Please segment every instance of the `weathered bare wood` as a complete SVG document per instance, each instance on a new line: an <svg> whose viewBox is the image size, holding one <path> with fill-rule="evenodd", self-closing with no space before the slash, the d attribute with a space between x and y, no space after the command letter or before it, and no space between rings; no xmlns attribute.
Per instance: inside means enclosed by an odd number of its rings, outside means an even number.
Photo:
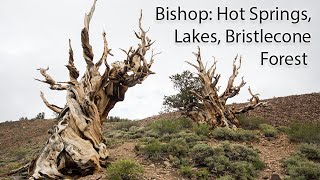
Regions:
<svg viewBox="0 0 320 180"><path fill-rule="evenodd" d="M63 108L57 106L53 104L50 104L46 99L44 96L43 92L40 92L40 96L47 107L53 111L57 113L61 113L61 112Z"/></svg>
<svg viewBox="0 0 320 180"><path fill-rule="evenodd" d="M197 65L187 62L187 63L196 68L198 76L201 81L201 92L196 92L192 90L189 92L192 94L198 99L198 102L194 102L188 105L185 109L184 115L185 114L195 121L201 123L205 123L209 124L213 128L219 126L231 128L236 129L239 125L239 121L235 115L240 113L244 113L257 107L264 103L259 102L258 94L253 94L249 87L249 91L252 96L249 104L237 110L234 110L226 105L227 100L237 95L240 91L240 90L246 83L243 78L241 82L238 86L234 86L234 82L238 74L241 67L242 57L238 58L238 55L235 59L233 63L233 70L232 74L229 78L227 86L224 92L220 96L218 94L220 87L216 87L221 76L220 74L215 74L217 61L215 59L213 64L207 71L205 65L204 67L201 57L200 49L198 46L198 51L192 54L196 55ZM239 66L236 65L237 60L239 61Z"/></svg>
<svg viewBox="0 0 320 180"><path fill-rule="evenodd" d="M142 27L142 13L140 14L139 23L139 32L135 32L135 36L141 41L136 48L131 47L127 53L127 60L112 63L110 67L107 61L108 55L112 55L108 46L105 32L102 33L104 46L101 58L95 63L92 48L89 39L89 27L95 8L96 0L94 2L89 13L85 15L84 22L84 27L81 33L81 40L83 52L83 57L86 63L86 70L82 78L78 82L79 72L74 64L74 58L70 39L69 42L69 58L67 67L69 71L69 82L63 83L58 83L50 76L46 72L49 68L46 69L40 68L40 73L44 76L45 80L37 80L49 84L51 89L56 90L66 90L67 94L65 107L61 108L48 102L41 92L41 97L47 107L59 114L57 124L48 131L51 135L45 146L37 157L30 163L29 172L30 179L34 179L49 178L58 179L78 173L85 175L101 171L101 166L105 165L107 159L109 155L102 133L102 127L103 121L117 102L124 100L125 94L128 88L142 83L150 74L155 74L150 69L154 61L154 56L158 54L151 51L151 58L149 62L144 57L150 49L153 42L148 38L147 33ZM107 68L101 76L99 69L103 62Z"/></svg>

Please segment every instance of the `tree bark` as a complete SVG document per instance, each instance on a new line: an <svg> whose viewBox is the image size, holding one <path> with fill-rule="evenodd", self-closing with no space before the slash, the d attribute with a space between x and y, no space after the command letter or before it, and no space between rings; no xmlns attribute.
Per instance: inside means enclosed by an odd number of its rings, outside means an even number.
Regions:
<svg viewBox="0 0 320 180"><path fill-rule="evenodd" d="M190 104L186 109L185 114L195 121L201 123L205 123L209 125L213 128L218 126L222 127L226 127L235 129L239 126L239 122L235 114L244 113L257 107L264 103L259 102L258 94L254 95L249 86L249 91L252 96L248 105L239 109L235 109L226 105L228 99L233 97L239 94L240 90L246 83L243 79L237 87L233 85L236 78L239 72L241 65L242 57L236 57L233 63L233 73L229 78L227 86L224 92L220 96L218 93L220 88L216 86L221 76L220 74L215 74L217 61L215 59L212 66L207 70L202 61L200 52L200 48L198 46L198 52L193 54L197 57L197 65L187 62L187 63L196 68L199 78L201 82L201 88L200 93L192 90L190 91L198 100L198 102L194 102ZM239 66L236 65L237 60L239 61Z"/></svg>
<svg viewBox="0 0 320 180"><path fill-rule="evenodd" d="M142 11L139 21L139 26L140 32L134 34L140 41L137 48L130 47L128 51L123 51L127 54L127 59L121 62L119 61L112 63L110 68L106 58L111 54L106 38L106 32L102 33L104 47L102 57L94 64L94 55L89 40L89 25L95 9L96 0L95 0L89 13L85 15L84 22L84 27L81 32L81 39L83 51L83 56L86 63L86 70L82 78L78 82L79 72L74 64L73 53L70 39L69 42L69 60L66 66L69 71L69 81L64 83L57 82L46 72L50 69L39 68L40 72L45 80L37 80L49 84L51 90L65 90L67 94L65 107L62 108L49 103L41 91L41 97L47 107L59 114L57 124L49 130L50 137L45 146L40 153L31 163L28 171L30 179L51 178L55 179L62 178L66 175L81 175L90 174L101 170L101 165L105 164L109 154L102 133L102 127L103 121L117 102L124 100L125 94L129 87L142 83L150 74L154 74L150 69L156 54L151 53L151 58L149 62L144 58L153 43L147 36L147 32L143 29L141 24L142 18ZM104 73L100 74L99 69L102 64L106 65Z"/></svg>

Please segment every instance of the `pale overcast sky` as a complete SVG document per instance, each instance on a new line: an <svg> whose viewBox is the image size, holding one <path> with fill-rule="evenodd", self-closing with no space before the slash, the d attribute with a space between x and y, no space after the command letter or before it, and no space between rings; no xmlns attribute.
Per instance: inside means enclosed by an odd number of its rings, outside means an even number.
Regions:
<svg viewBox="0 0 320 180"><path fill-rule="evenodd" d="M298 0L247 0L239 1L203 0L199 1L189 0L98 0L96 9L90 28L90 39L96 57L100 57L103 47L101 36L102 29L106 30L109 45L113 50L114 57L110 58L110 61L123 60L125 56L118 48L126 49L138 42L133 33L138 27L139 10L143 9L144 16L143 23L144 27L150 27L149 37L157 41L154 45L155 50L163 52L156 59L153 69L157 74L148 77L142 85L138 85L128 90L125 101L118 103L111 112L112 115L134 119L144 118L158 113L162 106L163 96L175 93L168 77L173 74L181 72L186 69L195 71L186 64L185 60L196 62L192 52L196 50L197 45L201 46L204 61L212 62L212 55L219 59L217 72L223 74L219 84L224 88L232 70L232 62L236 54L241 54L243 58L243 65L238 78L243 76L247 82L246 86L233 101L240 102L246 101L250 96L247 90L248 85L252 86L253 91L261 93L261 98L267 98L315 92L320 92L319 74L320 21L319 6L319 1L315 0L304 1ZM47 109L39 96L40 89L50 102L63 107L65 100L65 92L50 91L48 86L33 79L34 78L42 78L36 68L50 66L49 74L59 81L65 81L68 77L68 72L64 65L67 64L68 54L68 38L72 40L76 65L82 74L85 68L80 41L80 33L83 26L83 14L88 11L92 4L92 0L30 0L26 1L16 0L0 0L0 58L1 62L0 69L0 100L0 121L15 120L24 116L31 118L40 112L45 112L47 117L51 117L53 113ZM170 22L156 21L156 6L169 7L174 10L179 6L185 9L203 9L216 11L217 6L225 6L236 9L242 7L246 9L253 6L263 9L273 9L277 6L281 9L307 9L312 19L310 23L303 23L294 25L289 22L268 22L261 25L256 22L241 21L227 22L207 21L200 25L191 21L174 21ZM228 27L241 32L241 30L252 31L262 28L271 32L310 32L312 36L311 43L306 45L296 44L283 45L271 44L237 44L230 45L222 44L218 46L214 44L175 44L174 39L174 31L177 27L181 31L190 32L194 27L198 32L219 33L223 41L224 30ZM304 52L308 54L308 66L291 67L287 66L279 66L273 67L260 65L260 51L268 51L275 54L300 54Z"/></svg>

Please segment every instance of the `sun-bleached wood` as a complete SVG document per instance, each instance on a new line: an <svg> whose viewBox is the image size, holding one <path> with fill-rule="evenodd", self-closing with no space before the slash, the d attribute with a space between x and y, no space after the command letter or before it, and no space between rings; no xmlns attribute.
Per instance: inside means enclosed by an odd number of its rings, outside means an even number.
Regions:
<svg viewBox="0 0 320 180"><path fill-rule="evenodd" d="M240 90L246 83L242 77L240 84L234 87L234 82L240 70L242 61L242 57L236 57L233 62L233 70L232 74L229 78L227 86L225 90L220 95L218 94L220 87L216 87L221 76L220 74L216 74L216 66L217 62L215 59L212 66L207 70L206 66L204 66L202 61L200 52L200 48L198 46L198 52L194 54L197 60L197 65L187 62L187 63L196 68L201 84L201 91L197 92L192 90L190 91L198 100L198 102L194 102L188 105L184 114L186 115L195 121L201 123L206 123L212 127L212 128L220 126L235 129L239 126L239 122L236 116L236 114L244 113L257 107L261 105L266 104L259 101L258 94L253 94L249 86L249 92L252 97L247 105L241 108L237 109L226 105L228 99L232 98L239 94Z"/></svg>
<svg viewBox="0 0 320 180"><path fill-rule="evenodd" d="M50 137L45 146L38 155L30 164L28 172L31 179L49 178L58 179L70 175L78 174L83 175L101 171L101 165L105 164L109 154L102 133L102 127L103 121L117 102L124 100L126 91L131 87L141 83L151 74L155 74L150 69L154 61L155 54L151 50L151 59L147 62L146 55L150 49L153 42L148 38L147 33L142 27L142 11L139 20L139 32L135 32L135 35L140 41L137 48L130 47L128 51L123 50L127 56L126 60L113 62L110 67L107 61L108 55L112 56L111 51L108 46L105 32L101 33L104 45L103 53L96 63L94 61L94 56L89 39L89 26L95 9L96 1L95 0L89 13L84 16L84 27L81 32L81 38L83 53L83 57L86 63L86 69L82 78L78 81L79 73L74 63L73 50L69 39L69 60L66 66L69 72L69 78L68 82L56 82L47 72L50 68L40 68L38 69L45 80L35 79L48 84L52 90L62 90L67 91L66 104L63 108L49 103L41 91L41 97L46 106L58 114L58 121L56 125L49 130ZM99 69L103 63L105 66L105 71L100 74Z"/></svg>

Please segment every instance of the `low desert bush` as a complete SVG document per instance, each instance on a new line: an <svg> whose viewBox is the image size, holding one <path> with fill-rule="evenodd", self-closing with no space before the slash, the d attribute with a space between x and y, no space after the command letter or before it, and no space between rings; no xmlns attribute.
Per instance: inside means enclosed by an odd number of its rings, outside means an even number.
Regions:
<svg viewBox="0 0 320 180"><path fill-rule="evenodd" d="M277 129L279 132L286 133L289 129L289 127L285 126L278 126Z"/></svg>
<svg viewBox="0 0 320 180"><path fill-rule="evenodd" d="M181 118L177 120L180 125L183 129L191 129L193 127L194 123L191 119L185 118Z"/></svg>
<svg viewBox="0 0 320 180"><path fill-rule="evenodd" d="M116 122L125 121L129 121L129 119L125 118L121 118L117 116L108 116L106 119L107 122Z"/></svg>
<svg viewBox="0 0 320 180"><path fill-rule="evenodd" d="M223 175L225 176L221 176L216 179L217 180L234 180L236 179L229 175Z"/></svg>
<svg viewBox="0 0 320 180"><path fill-rule="evenodd" d="M233 130L229 128L220 127L216 127L211 133L211 136L216 139L220 140L224 140L241 141L251 141L259 139L257 137L257 136L256 132L249 130L240 129L236 130Z"/></svg>
<svg viewBox="0 0 320 180"><path fill-rule="evenodd" d="M113 126L113 130L118 130L127 131L133 126L139 126L138 122L137 121L133 121L127 120L129 121L125 121L115 122L117 123Z"/></svg>
<svg viewBox="0 0 320 180"><path fill-rule="evenodd" d="M209 136L211 129L210 131L210 126L206 124L196 124L193 126L193 130L197 135L202 136Z"/></svg>
<svg viewBox="0 0 320 180"><path fill-rule="evenodd" d="M190 132L186 132L182 131L176 134L166 134L159 138L160 141L164 142L168 142L173 139L183 138L186 141L190 148L194 146L196 143L205 139L206 138L202 136L198 136L197 134Z"/></svg>
<svg viewBox="0 0 320 180"><path fill-rule="evenodd" d="M191 166L181 166L180 169L180 174L184 177L191 178L193 175L193 171Z"/></svg>
<svg viewBox="0 0 320 180"><path fill-rule="evenodd" d="M199 168L201 169L197 169L194 173L194 174L196 177L196 179L201 180L207 180L209 177L210 173L207 169L203 168Z"/></svg>
<svg viewBox="0 0 320 180"><path fill-rule="evenodd" d="M270 125L266 124L261 124L260 123L259 128L265 137L276 137L278 134L278 130L274 127Z"/></svg>
<svg viewBox="0 0 320 180"><path fill-rule="evenodd" d="M162 159L163 159L166 154L167 150L167 145L162 143L157 140L152 140L152 141L144 145L140 145L139 147L135 147L138 153L143 155L147 158L153 161L158 161Z"/></svg>
<svg viewBox="0 0 320 180"><path fill-rule="evenodd" d="M106 138L106 143L105 143L107 147L107 148L112 149L118 147L121 143L122 141L115 138Z"/></svg>
<svg viewBox="0 0 320 180"><path fill-rule="evenodd" d="M286 170L289 177L288 179L307 179L305 180L314 179L319 179L320 177L320 153L319 146L317 145L307 144L303 144L298 147L298 152L290 157L284 161L284 165Z"/></svg>
<svg viewBox="0 0 320 180"><path fill-rule="evenodd" d="M313 161L320 162L320 147L319 145L307 144L301 144L299 148L299 150L300 154L304 156L308 159Z"/></svg>
<svg viewBox="0 0 320 180"><path fill-rule="evenodd" d="M296 179L308 180L315 179L319 179L320 175L320 164L309 160L298 155L293 155L295 156L292 156L286 160L285 159L284 165L288 175L289 175L289 179L295 180Z"/></svg>
<svg viewBox="0 0 320 180"><path fill-rule="evenodd" d="M133 161L135 160L124 159L114 163L107 167L107 175L109 179L116 180L127 180L140 179L143 172L144 171L142 166L137 162Z"/></svg>
<svg viewBox="0 0 320 180"><path fill-rule="evenodd" d="M232 144L227 142L214 148L213 148L206 144L199 144L194 146L191 151L191 155L192 159L196 166L205 166L208 170L212 172L215 177L219 177L227 175L231 176L235 179L254 179L255 175L256 175L257 171L263 169L264 165L260 160L257 152L252 149L242 145Z"/></svg>
<svg viewBox="0 0 320 180"><path fill-rule="evenodd" d="M207 157L212 156L214 151L213 152L212 146L211 148L208 144L204 144L200 143L202 144L197 144L191 149L191 153L190 153L193 160L196 164L201 165L205 165L204 162Z"/></svg>
<svg viewBox="0 0 320 180"><path fill-rule="evenodd" d="M320 127L320 123L304 122L303 123L299 122L295 122L290 125L288 130L286 132L291 140L297 142L313 143L320 144L320 130L319 132Z"/></svg>
<svg viewBox="0 0 320 180"><path fill-rule="evenodd" d="M238 118L241 128L246 129L252 130L257 129L259 129L259 125L262 124L266 123L266 122L263 118L259 117L247 117L246 115L242 114L238 116Z"/></svg>
<svg viewBox="0 0 320 180"><path fill-rule="evenodd" d="M156 132L161 135L168 134L173 134L179 132L182 128L181 123L180 125L179 121L168 119L164 119L156 121L152 124L151 125L151 129L152 129Z"/></svg>
<svg viewBox="0 0 320 180"><path fill-rule="evenodd" d="M170 140L170 141L167 145L167 150L169 154L177 157L183 157L187 155L189 151L189 147L185 139L181 138L177 138L179 139L174 139Z"/></svg>

